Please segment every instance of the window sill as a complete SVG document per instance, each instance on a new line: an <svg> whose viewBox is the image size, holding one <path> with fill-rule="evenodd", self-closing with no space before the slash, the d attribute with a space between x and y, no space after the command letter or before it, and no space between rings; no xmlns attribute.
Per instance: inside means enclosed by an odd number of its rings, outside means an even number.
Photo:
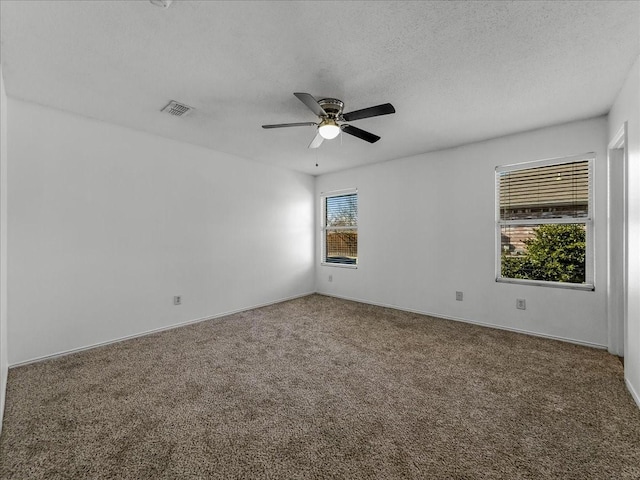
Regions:
<svg viewBox="0 0 640 480"><path fill-rule="evenodd" d="M561 282L544 281L520 279L514 279L498 277L495 282L502 283L508 283L525 285L534 286L538 286L556 288L560 288L577 290L588 291L594 291L596 287L592 284L580 284Z"/></svg>
<svg viewBox="0 0 640 480"><path fill-rule="evenodd" d="M359 267L356 265L350 264L330 263L325 262L321 262L321 266L335 267L342 268L352 269L356 269Z"/></svg>

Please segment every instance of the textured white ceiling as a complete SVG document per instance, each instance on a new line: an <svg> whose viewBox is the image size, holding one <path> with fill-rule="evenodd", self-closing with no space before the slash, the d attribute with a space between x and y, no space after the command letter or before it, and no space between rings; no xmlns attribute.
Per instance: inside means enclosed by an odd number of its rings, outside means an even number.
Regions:
<svg viewBox="0 0 640 480"><path fill-rule="evenodd" d="M473 2L273 2L176 1L166 10L145 1L0 1L2 65L8 95L245 157L313 174L318 174L416 154L512 133L607 113L634 59L640 54L640 1L567 2L521 1ZM383 138L374 145L345 134L315 150L306 149L315 132L312 127L263 130L261 124L314 121L314 116L292 93L305 91L317 97L342 98L346 112L390 101L398 113L352 123ZM172 98L198 109L186 118L170 117L159 112Z"/></svg>

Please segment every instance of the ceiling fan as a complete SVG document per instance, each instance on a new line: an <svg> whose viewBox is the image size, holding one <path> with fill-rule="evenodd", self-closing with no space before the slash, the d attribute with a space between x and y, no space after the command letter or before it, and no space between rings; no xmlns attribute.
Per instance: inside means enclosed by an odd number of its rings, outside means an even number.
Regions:
<svg viewBox="0 0 640 480"><path fill-rule="evenodd" d="M308 148L318 148L325 139L334 139L341 131L371 143L377 142L381 137L348 124L343 123L371 117L395 113L394 107L389 103L379 105L343 114L344 103L340 100L333 98L326 98L318 100L308 93L293 93L300 100L319 118L318 122L308 122L262 125L265 129L304 126L317 126L317 133Z"/></svg>

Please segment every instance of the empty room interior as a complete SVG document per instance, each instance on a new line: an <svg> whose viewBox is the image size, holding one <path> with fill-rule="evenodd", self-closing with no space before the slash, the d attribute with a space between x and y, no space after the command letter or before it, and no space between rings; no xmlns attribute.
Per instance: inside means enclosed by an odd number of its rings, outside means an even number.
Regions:
<svg viewBox="0 0 640 480"><path fill-rule="evenodd" d="M8 479L363 478L499 478L640 479L640 1L194 1L190 0L26 1L0 0L0 477Z"/></svg>

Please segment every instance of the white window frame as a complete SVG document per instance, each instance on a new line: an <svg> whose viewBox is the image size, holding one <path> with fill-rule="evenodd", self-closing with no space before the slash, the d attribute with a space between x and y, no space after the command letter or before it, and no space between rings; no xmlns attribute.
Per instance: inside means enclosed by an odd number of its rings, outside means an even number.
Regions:
<svg viewBox="0 0 640 480"><path fill-rule="evenodd" d="M566 157L547 159L495 167L495 176L495 270L496 282L510 283L591 291L595 290L594 233L594 213L593 209L594 189L594 173L595 153L591 152L585 154ZM501 227L512 225L542 225L545 224L584 224L586 229L585 260L585 284L509 278L501 276ZM588 160L588 216L583 218L565 218L501 220L500 215L500 173L553 165L559 165Z"/></svg>
<svg viewBox="0 0 640 480"><path fill-rule="evenodd" d="M345 264L329 262L325 261L327 230L353 230L358 231L358 225L346 227L327 227L326 222L326 198L356 194L358 194L358 188L351 188L346 189L327 192L321 192L321 212L320 210L321 228L320 255L320 262L322 266L326 266L353 269L357 269L359 261L359 249L358 252L358 257L355 264ZM358 198L358 212L359 210L359 196ZM360 239L358 235L358 244Z"/></svg>

